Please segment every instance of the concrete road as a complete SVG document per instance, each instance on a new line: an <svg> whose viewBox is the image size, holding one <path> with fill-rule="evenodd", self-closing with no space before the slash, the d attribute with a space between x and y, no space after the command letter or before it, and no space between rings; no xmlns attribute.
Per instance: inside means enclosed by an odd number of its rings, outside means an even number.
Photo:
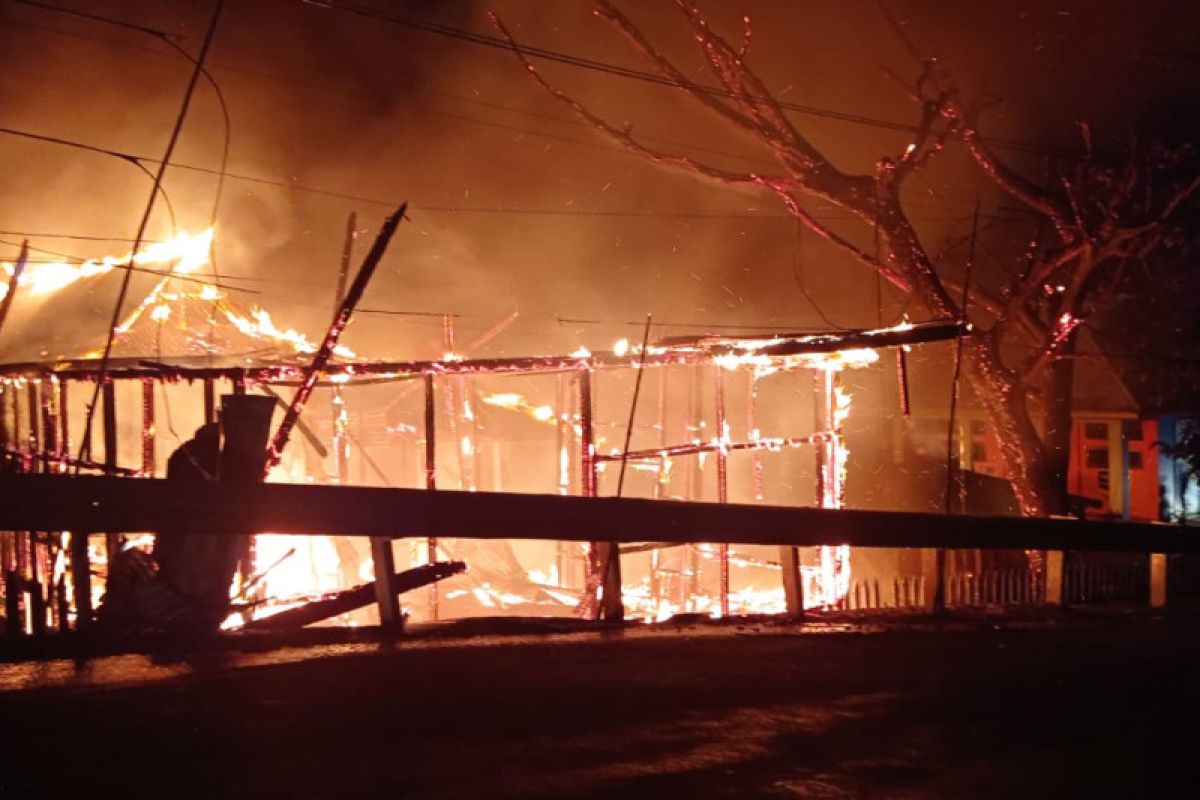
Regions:
<svg viewBox="0 0 1200 800"><path fill-rule="evenodd" d="M242 653L225 651L168 660L122 655L80 664L59 661L0 665L0 797L559 798L818 798L1187 797L1200 793L1193 783L1200 701L1200 614L1175 611L1165 617L1141 614L1075 615L1018 624L977 619L945 625L890 625L869 633L752 625L688 626L632 633L448 639L422 636L395 645L351 644Z"/></svg>

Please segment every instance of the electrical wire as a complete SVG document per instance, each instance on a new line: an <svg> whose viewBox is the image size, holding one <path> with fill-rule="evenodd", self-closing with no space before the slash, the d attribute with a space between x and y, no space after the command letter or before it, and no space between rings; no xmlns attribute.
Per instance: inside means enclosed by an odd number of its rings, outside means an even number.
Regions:
<svg viewBox="0 0 1200 800"><path fill-rule="evenodd" d="M514 47L507 39L391 12L346 0L298 0L305 5L351 14L455 40L510 52ZM681 84L665 76L541 47L518 45L520 52L529 57L633 80L705 93L711 96L765 101L769 99L736 94L716 86L691 82ZM911 133L919 132L919 125L774 99L782 109L806 115L883 129ZM978 137L979 141L995 147L1038 155L1045 155L1076 159L1084 158L1085 154L1075 149L1051 147L1016 140L991 137ZM187 38L131 23L32 0L9 0L15 3L118 25L173 41Z"/></svg>
<svg viewBox="0 0 1200 800"><path fill-rule="evenodd" d="M160 185L180 136L195 89L203 68L203 64L215 35L224 6L225 0L216 0L216 5L193 72L184 94L183 102L175 123L166 149L155 178L155 186L148 201L136 234L132 250L135 256L141 246L141 240L148 226ZM121 286L114 307L112 317L107 331L106 342L100 362L95 387L86 417L79 457L80 462L90 457L91 435L96 408L101 390L107 378L111 353L122 308L128 291L132 270L126 270L123 275Z"/></svg>

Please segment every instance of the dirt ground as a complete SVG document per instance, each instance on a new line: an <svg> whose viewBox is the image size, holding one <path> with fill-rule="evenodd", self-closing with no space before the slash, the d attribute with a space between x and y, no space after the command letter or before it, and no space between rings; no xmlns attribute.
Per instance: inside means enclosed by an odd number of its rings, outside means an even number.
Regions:
<svg viewBox="0 0 1200 800"><path fill-rule="evenodd" d="M389 644L363 641L254 651L227 648L167 656L122 655L82 661L34 661L0 664L0 797L559 798L844 798L1155 797L1195 795L1193 761L1200 708L1200 613L1175 610L1167 616L1117 612L1022 621L979 619L942 623L791 627L765 624L681 625L649 630L513 636L421 635Z"/></svg>

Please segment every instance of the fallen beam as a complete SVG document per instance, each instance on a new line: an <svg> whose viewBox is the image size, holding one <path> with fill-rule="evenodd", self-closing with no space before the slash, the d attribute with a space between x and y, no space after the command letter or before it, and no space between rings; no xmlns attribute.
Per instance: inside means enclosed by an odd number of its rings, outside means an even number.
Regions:
<svg viewBox="0 0 1200 800"><path fill-rule="evenodd" d="M244 626L244 630L295 630L366 606L376 601L376 581L364 584L274 615L251 621ZM424 565L394 574L392 587L398 595L430 584L465 571L466 563L459 561L446 561Z"/></svg>
<svg viewBox="0 0 1200 800"><path fill-rule="evenodd" d="M185 484L156 479L40 474L0 476L0 530L155 531L164 528L194 534L264 531L294 534L385 535L395 537L440 537L637 542L721 542L770 545L846 544L863 547L893 547L1102 550L1170 553L1200 551L1200 530L1175 525L827 509L635 499L292 484L235 485L212 482Z"/></svg>

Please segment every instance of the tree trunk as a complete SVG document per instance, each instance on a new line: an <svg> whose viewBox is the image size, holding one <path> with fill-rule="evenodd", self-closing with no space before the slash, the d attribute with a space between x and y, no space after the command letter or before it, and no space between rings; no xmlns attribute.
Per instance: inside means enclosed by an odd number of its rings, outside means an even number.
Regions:
<svg viewBox="0 0 1200 800"><path fill-rule="evenodd" d="M1046 456L1046 452L1027 405L1027 399L1006 370L1001 365L993 347L978 338L972 338L966 344L966 352L970 361L972 386L988 413L998 439L1007 477L1011 482L1022 513L1028 517L1062 513L1063 509Z"/></svg>

